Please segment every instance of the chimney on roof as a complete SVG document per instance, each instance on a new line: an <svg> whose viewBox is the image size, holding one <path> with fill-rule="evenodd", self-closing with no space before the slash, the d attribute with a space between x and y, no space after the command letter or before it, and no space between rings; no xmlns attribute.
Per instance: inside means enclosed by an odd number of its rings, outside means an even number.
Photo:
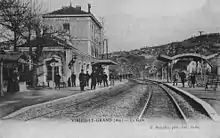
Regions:
<svg viewBox="0 0 220 138"><path fill-rule="evenodd" d="M81 6L77 5L76 7L77 11L81 11Z"/></svg>
<svg viewBox="0 0 220 138"><path fill-rule="evenodd" d="M88 7L88 13L91 13L91 4L89 2Z"/></svg>

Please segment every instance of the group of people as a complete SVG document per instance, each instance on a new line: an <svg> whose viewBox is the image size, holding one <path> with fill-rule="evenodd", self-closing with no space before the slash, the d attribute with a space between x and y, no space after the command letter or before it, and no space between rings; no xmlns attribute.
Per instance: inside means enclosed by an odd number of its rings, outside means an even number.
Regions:
<svg viewBox="0 0 220 138"><path fill-rule="evenodd" d="M185 87L185 83L187 79L186 73L183 71L179 72L180 73L176 72L173 74L173 85L175 86L176 85L177 87L178 81L179 76L182 84L182 87ZM195 88L196 78L195 73L190 73L188 77L189 87L191 87Z"/></svg>
<svg viewBox="0 0 220 138"><path fill-rule="evenodd" d="M85 74L83 69L82 71L81 69L81 73L79 75L79 79L80 87L81 91L84 91L85 87L89 87L89 82L90 78L91 80L90 88L93 89L91 90L96 89L96 84L101 85L103 81L104 87L108 87L108 77L106 73L99 73L94 70L93 70L91 74L89 74L88 70ZM68 86L71 87L76 87L76 76L73 72L71 76L68 80Z"/></svg>
<svg viewBox="0 0 220 138"><path fill-rule="evenodd" d="M97 84L98 85L101 86L103 83L104 87L108 87L109 86L108 81L108 76L105 72L101 73L97 71L93 70L91 74L90 75L88 71L87 70L85 74L83 69L80 73L79 76L79 82L81 91L84 91L85 87L90 87L91 90L96 89ZM122 79L130 78L132 76L128 74L126 75L115 75L112 73L110 73L109 76L110 86L114 86L115 84L115 80L119 80L122 81ZM68 87L76 87L76 78L77 78L75 73L73 72L69 78L68 79L68 83L67 81ZM60 89L60 84L61 76L57 73L54 80L55 82L55 89L58 88ZM89 84L90 81L90 86Z"/></svg>

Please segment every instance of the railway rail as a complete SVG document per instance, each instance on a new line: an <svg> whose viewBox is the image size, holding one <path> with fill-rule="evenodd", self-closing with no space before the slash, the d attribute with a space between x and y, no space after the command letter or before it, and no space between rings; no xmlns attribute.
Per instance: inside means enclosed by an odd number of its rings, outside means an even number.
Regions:
<svg viewBox="0 0 220 138"><path fill-rule="evenodd" d="M120 103L115 103L122 111L117 110L113 111L113 106L110 101L114 101L116 102L115 97L119 101L121 96L123 97L124 94L129 93L133 96L131 91L135 86L135 91L140 92L140 88L135 84L141 84L144 89L140 94L136 94L136 102L139 96L140 100L135 104L126 104L125 108L129 108L128 117L133 117L137 119L148 119L159 118L170 119L175 121L179 121L187 123L193 118L197 118L199 116L202 116L202 118L210 118L205 112L205 110L201 109L196 114L203 114L196 116L194 112L194 111L198 111L193 109L185 102L193 102L191 101L187 101L183 98L181 98L185 96L176 94L177 92L169 87L162 83L150 80L132 80L136 82L125 87L125 86L115 89L112 91L97 93L93 96L79 101L77 100L68 101L67 103L58 104L53 105L44 111L34 111L34 113L28 112L20 114L13 118L26 121L30 120L34 120L39 118L55 118L61 116L64 114L68 114L68 117L73 118L83 117L96 116L96 111L100 112L103 117L112 116L113 112L116 112L122 113L123 110L125 110L120 107L124 107ZM112 112L107 112L107 107L108 105ZM130 101L129 103L135 103ZM103 111L105 112L103 115L102 112ZM193 101L195 103L197 101ZM92 110L97 109L99 110Z"/></svg>
<svg viewBox="0 0 220 138"><path fill-rule="evenodd" d="M175 97L173 93L174 93L178 90L171 89L167 86L160 82L155 81L151 80L139 80L139 83L147 84L147 85L151 84L151 92L150 90L148 95L147 100L139 116L139 119L146 118L148 118L148 114L154 112L155 115L157 113L153 111L155 110L153 109L161 108L162 112L163 111L165 112L162 114L166 114L166 112L170 112L177 115L178 116L180 120L182 120L186 123L188 123L190 119L189 118L190 116L186 114L189 114L186 109L183 109L186 107L181 106L178 98ZM212 118L206 113L205 109L201 109L201 106L200 109L200 113L206 117L203 118ZM167 104L171 104L172 102L173 106L171 105L169 105L165 106L165 102L162 106L161 104L165 101L171 101L166 103ZM174 107L175 109L176 110L164 109L165 108L171 108ZM153 89L152 87L157 87L157 91L153 91ZM176 116L174 115L172 116L171 114L172 117L170 118L176 119ZM154 94L156 93L161 93L159 94ZM192 101L192 99L190 99L191 103ZM163 100L162 102L158 100ZM192 102L196 103L196 101L194 101ZM188 96L187 98L189 98Z"/></svg>

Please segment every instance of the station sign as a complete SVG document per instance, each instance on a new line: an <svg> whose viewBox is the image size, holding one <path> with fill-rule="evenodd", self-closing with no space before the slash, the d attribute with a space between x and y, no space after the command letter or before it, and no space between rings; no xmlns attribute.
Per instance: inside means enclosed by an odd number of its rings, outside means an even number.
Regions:
<svg viewBox="0 0 220 138"><path fill-rule="evenodd" d="M62 66L58 63L50 63L50 66L54 67L57 66Z"/></svg>

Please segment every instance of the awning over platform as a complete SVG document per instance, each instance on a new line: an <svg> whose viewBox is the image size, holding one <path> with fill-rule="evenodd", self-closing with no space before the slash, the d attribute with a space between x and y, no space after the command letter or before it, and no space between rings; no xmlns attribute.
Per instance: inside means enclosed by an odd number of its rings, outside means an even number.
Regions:
<svg viewBox="0 0 220 138"><path fill-rule="evenodd" d="M117 65L117 63L111 60L96 60L93 64L92 62L92 66L99 65Z"/></svg>
<svg viewBox="0 0 220 138"><path fill-rule="evenodd" d="M160 55L157 57L157 61L158 60L165 62L171 62L173 60L172 57L171 57L164 55Z"/></svg>
<svg viewBox="0 0 220 138"><path fill-rule="evenodd" d="M159 60L165 62L171 62L178 59L183 59L187 58L186 59L191 61L191 59L198 61L202 60L201 59L208 63L211 67L212 66L210 62L207 60L211 57L202 55L195 53L186 53L182 54L176 55L172 57L165 55L160 55L156 58Z"/></svg>

